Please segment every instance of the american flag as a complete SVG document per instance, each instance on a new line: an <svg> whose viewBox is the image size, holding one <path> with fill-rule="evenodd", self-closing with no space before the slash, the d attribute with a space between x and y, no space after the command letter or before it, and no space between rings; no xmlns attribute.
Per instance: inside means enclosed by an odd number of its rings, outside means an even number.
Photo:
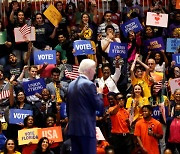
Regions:
<svg viewBox="0 0 180 154"><path fill-rule="evenodd" d="M10 91L8 90L2 90L2 92L0 94L0 100L2 100L8 98L10 95Z"/></svg>
<svg viewBox="0 0 180 154"><path fill-rule="evenodd" d="M65 73L66 78L68 78L72 80L76 79L79 75L78 68L79 70L79 66L75 65L72 65L72 66L71 70L70 70L66 68Z"/></svg>
<svg viewBox="0 0 180 154"><path fill-rule="evenodd" d="M31 26L29 26L26 24L23 26L22 26L19 30L23 36L26 36L27 34L31 33Z"/></svg>

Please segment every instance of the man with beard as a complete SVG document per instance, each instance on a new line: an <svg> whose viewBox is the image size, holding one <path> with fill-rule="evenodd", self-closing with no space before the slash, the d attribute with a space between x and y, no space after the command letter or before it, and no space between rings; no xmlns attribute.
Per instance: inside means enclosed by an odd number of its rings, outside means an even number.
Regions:
<svg viewBox="0 0 180 154"><path fill-rule="evenodd" d="M119 26L118 25L112 22L112 12L110 11L106 11L104 14L104 23L100 24L98 28L98 38L96 39L101 40L103 37L104 39L107 35L105 31L106 26L108 25L112 25L114 28L115 33L115 37L119 38L120 36L119 31L120 33Z"/></svg>
<svg viewBox="0 0 180 154"><path fill-rule="evenodd" d="M22 64L20 63L22 62L18 62L17 59L16 55L12 53L10 53L8 58L8 62L9 64L5 67L4 72L5 79L8 79L9 80L12 75L14 75L18 77L20 75L23 68Z"/></svg>

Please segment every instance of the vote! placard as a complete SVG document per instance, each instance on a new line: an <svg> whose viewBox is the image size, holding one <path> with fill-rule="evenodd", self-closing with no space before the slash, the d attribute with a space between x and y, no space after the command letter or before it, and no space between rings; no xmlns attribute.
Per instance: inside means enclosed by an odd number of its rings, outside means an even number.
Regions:
<svg viewBox="0 0 180 154"><path fill-rule="evenodd" d="M179 53L177 54L173 54L172 57L173 61L175 61L175 66L178 66L179 68L180 64L180 54Z"/></svg>
<svg viewBox="0 0 180 154"><path fill-rule="evenodd" d="M180 39L176 38L167 38L166 52L175 52L179 49L180 43Z"/></svg>
<svg viewBox="0 0 180 154"><path fill-rule="evenodd" d="M127 37L129 32L130 31L134 31L135 33L138 32L143 29L143 28L137 17L135 18L134 18L128 21L121 25L121 30L122 30L125 37Z"/></svg>
<svg viewBox="0 0 180 154"><path fill-rule="evenodd" d="M45 82L43 78L39 78L41 79L32 80L25 82L23 82L23 86L26 96L30 96L35 94L36 93L41 93L42 89L46 88L46 86Z"/></svg>
<svg viewBox="0 0 180 154"><path fill-rule="evenodd" d="M146 52L151 51L155 51L160 52L161 50L165 50L165 47L164 42L162 37L158 37L156 38L155 38L144 41L144 46L145 48L144 49Z"/></svg>
<svg viewBox="0 0 180 154"><path fill-rule="evenodd" d="M93 54L94 54L94 51L92 50L92 46L90 41L88 40L76 40L75 42L74 40L73 47L75 50L74 56L82 55Z"/></svg>
<svg viewBox="0 0 180 154"><path fill-rule="evenodd" d="M34 51L34 64L37 65L44 64L45 63L52 64L56 64L56 51L54 50L46 50L42 51Z"/></svg>
<svg viewBox="0 0 180 154"><path fill-rule="evenodd" d="M168 14L164 14L151 12L147 12L146 23L146 25L152 26L163 27L167 27L168 23Z"/></svg>
<svg viewBox="0 0 180 154"><path fill-rule="evenodd" d="M29 115L33 115L33 112L30 110L16 109L10 109L9 114L9 123L12 124L16 124L23 123L24 122L24 118L28 116Z"/></svg>
<svg viewBox="0 0 180 154"><path fill-rule="evenodd" d="M108 55L110 57L114 57L118 55L119 55L123 58L127 58L127 43L123 43L113 42L110 44L110 47Z"/></svg>
<svg viewBox="0 0 180 154"><path fill-rule="evenodd" d="M22 145L29 144L31 142L33 144L37 144L38 142L38 129L40 128L34 128L30 129L23 129L18 131L18 145Z"/></svg>
<svg viewBox="0 0 180 154"><path fill-rule="evenodd" d="M38 131L38 138L41 139L43 137L47 137L50 141L57 142L62 142L63 140L62 135L62 131L60 126L56 127L51 127L40 129Z"/></svg>

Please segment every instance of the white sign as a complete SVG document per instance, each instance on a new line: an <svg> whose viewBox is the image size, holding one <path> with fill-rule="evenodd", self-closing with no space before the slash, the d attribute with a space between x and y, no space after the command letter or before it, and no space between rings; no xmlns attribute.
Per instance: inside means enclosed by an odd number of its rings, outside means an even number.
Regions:
<svg viewBox="0 0 180 154"><path fill-rule="evenodd" d="M151 12L147 12L146 25L152 26L163 27L167 27L168 23L168 14L159 14Z"/></svg>
<svg viewBox="0 0 180 154"><path fill-rule="evenodd" d="M96 138L98 141L101 140L105 140L105 139L99 127L96 127Z"/></svg>
<svg viewBox="0 0 180 154"><path fill-rule="evenodd" d="M175 78L177 79L172 79L169 81L171 90L171 93L174 94L174 92L176 89L180 89L180 78Z"/></svg>
<svg viewBox="0 0 180 154"><path fill-rule="evenodd" d="M24 37L20 31L20 27L18 28L14 28L14 30L15 42L26 42L27 40L30 41L35 41L35 27L31 27L31 33L30 33L25 36Z"/></svg>

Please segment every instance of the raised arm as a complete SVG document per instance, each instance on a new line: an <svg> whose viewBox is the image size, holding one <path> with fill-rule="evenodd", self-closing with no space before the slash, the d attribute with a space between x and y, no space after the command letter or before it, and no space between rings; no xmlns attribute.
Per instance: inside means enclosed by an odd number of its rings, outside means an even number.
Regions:
<svg viewBox="0 0 180 154"><path fill-rule="evenodd" d="M10 77L9 85L10 97L9 98L10 106L11 108L14 104L14 100L13 89L13 82L15 78L15 75L12 75L11 79Z"/></svg>
<svg viewBox="0 0 180 154"><path fill-rule="evenodd" d="M23 69L20 75L17 79L17 81L22 81L22 80L24 77L25 71L28 70L28 66L26 64L23 68Z"/></svg>
<svg viewBox="0 0 180 154"><path fill-rule="evenodd" d="M131 79L135 78L134 71L134 70L138 56L140 55L138 54L136 54L135 58L131 66L130 72L131 74Z"/></svg>
<svg viewBox="0 0 180 154"><path fill-rule="evenodd" d="M161 52L163 56L165 64L165 67L167 67L169 63L166 55L164 50L161 50Z"/></svg>

